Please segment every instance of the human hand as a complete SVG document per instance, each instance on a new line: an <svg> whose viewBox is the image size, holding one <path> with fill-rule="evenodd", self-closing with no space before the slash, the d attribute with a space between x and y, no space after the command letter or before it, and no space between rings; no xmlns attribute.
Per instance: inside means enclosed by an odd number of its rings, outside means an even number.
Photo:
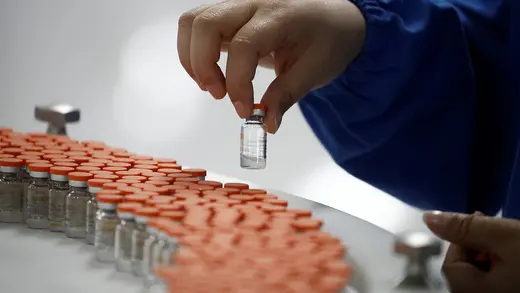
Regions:
<svg viewBox="0 0 520 293"><path fill-rule="evenodd" d="M441 238L451 243L443 265L443 272L449 284L452 293L464 293L468 292L475 293L506 293L520 292L520 234L520 221L514 220L489 217L477 214L469 215L463 214L432 212L426 212L423 219L431 231ZM473 264L475 256L482 252L490 254L495 262L488 272L480 270Z"/></svg>
<svg viewBox="0 0 520 293"><path fill-rule="evenodd" d="M345 0L229 0L221 3L205 5L185 13L179 18L178 49L180 61L187 72L199 85L201 89L209 91L214 98L221 99L228 94L240 118L251 116L253 109L253 89L252 82L259 62L269 63L275 70L277 77L270 85L263 97L261 102L269 108L265 121L268 131L274 133L279 127L283 114L309 91L327 84L337 77L356 56L361 49L365 35L365 24L363 16L354 4ZM225 76L217 64L222 50L228 50L228 57Z"/></svg>

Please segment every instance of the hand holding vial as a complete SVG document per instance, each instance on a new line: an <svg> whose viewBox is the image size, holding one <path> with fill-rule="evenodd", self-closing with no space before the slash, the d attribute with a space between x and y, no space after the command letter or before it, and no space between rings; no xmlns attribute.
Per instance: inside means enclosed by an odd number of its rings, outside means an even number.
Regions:
<svg viewBox="0 0 520 293"><path fill-rule="evenodd" d="M181 63L187 72L202 90L209 91L214 98L221 99L228 94L239 116L244 119L253 115L254 107L252 82L259 64L266 65L274 69L278 77L271 83L260 103L270 108L264 118L267 132L274 133L278 130L284 113L310 91L327 84L337 77L357 55L363 45L365 36L365 21L359 9L350 1L340 0L250 0L229 0L221 3L204 5L183 14L179 20L178 51ZM217 64L222 50L229 51L225 75Z"/></svg>

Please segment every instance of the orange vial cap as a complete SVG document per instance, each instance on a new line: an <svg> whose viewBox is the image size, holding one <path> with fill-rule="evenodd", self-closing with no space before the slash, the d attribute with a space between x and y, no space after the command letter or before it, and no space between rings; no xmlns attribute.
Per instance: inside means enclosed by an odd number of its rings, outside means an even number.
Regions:
<svg viewBox="0 0 520 293"><path fill-rule="evenodd" d="M64 176L68 176L69 174L70 173L75 171L75 169L70 167L58 166L54 166L50 168L50 173L53 175Z"/></svg>
<svg viewBox="0 0 520 293"><path fill-rule="evenodd" d="M230 188L242 190L249 189L249 185L244 183L227 183L223 185L226 188Z"/></svg>
<svg viewBox="0 0 520 293"><path fill-rule="evenodd" d="M165 187L162 187L155 186L151 187L147 187L143 188L143 191L149 191L158 193L160 195L169 195L170 193L169 189Z"/></svg>
<svg viewBox="0 0 520 293"><path fill-rule="evenodd" d="M51 164L31 164L29 165L28 166L28 170L32 172L37 172L48 173L50 172L50 168L54 166Z"/></svg>
<svg viewBox="0 0 520 293"><path fill-rule="evenodd" d="M160 211L156 208L148 207L143 207L135 210L135 212L134 212L136 216L149 217L155 217L159 216Z"/></svg>
<svg viewBox="0 0 520 293"><path fill-rule="evenodd" d="M135 160L128 158L114 158L110 160L115 163L126 163L132 165L133 165L135 164Z"/></svg>
<svg viewBox="0 0 520 293"><path fill-rule="evenodd" d="M2 149L3 153L12 155L17 156L22 154L25 150L21 148L4 148Z"/></svg>
<svg viewBox="0 0 520 293"><path fill-rule="evenodd" d="M76 171L83 172L88 172L88 173L92 171L97 171L102 170L98 167L86 166L84 166L81 165L76 168Z"/></svg>
<svg viewBox="0 0 520 293"><path fill-rule="evenodd" d="M91 179L93 178L93 174L88 173L84 172L73 172L69 173L69 181L73 181L86 182Z"/></svg>
<svg viewBox="0 0 520 293"><path fill-rule="evenodd" d="M6 154L0 153L0 158L15 158L15 156L10 154ZM21 159L23 163L25 160Z"/></svg>
<svg viewBox="0 0 520 293"><path fill-rule="evenodd" d="M134 168L139 169L144 169L152 171L156 172L159 168L158 166L154 165L135 165Z"/></svg>
<svg viewBox="0 0 520 293"><path fill-rule="evenodd" d="M170 169L174 169L181 170L183 166L175 163L160 163L159 162L158 167L162 169L165 168Z"/></svg>
<svg viewBox="0 0 520 293"><path fill-rule="evenodd" d="M78 168L78 164L69 162L54 162L55 167L56 166L60 166L74 168L74 170L77 166Z"/></svg>
<svg viewBox="0 0 520 293"><path fill-rule="evenodd" d="M242 194L245 195L252 195L267 194L267 191L262 189L249 189L245 190L242 190Z"/></svg>
<svg viewBox="0 0 520 293"><path fill-rule="evenodd" d="M153 158L153 160L159 163L159 164L164 163L176 164L177 162L178 161L174 159L164 158Z"/></svg>
<svg viewBox="0 0 520 293"><path fill-rule="evenodd" d="M128 195L133 194L137 192L141 191L141 189L135 187L126 186L122 186L117 188L123 195Z"/></svg>
<svg viewBox="0 0 520 293"><path fill-rule="evenodd" d="M161 168L156 171L162 173L169 175L168 174L182 173L182 171L178 169L168 168Z"/></svg>
<svg viewBox="0 0 520 293"><path fill-rule="evenodd" d="M135 165L158 165L158 162L157 162L153 160L135 160Z"/></svg>
<svg viewBox="0 0 520 293"><path fill-rule="evenodd" d="M21 167L24 165L24 161L20 159L12 158L1 158L0 161L0 166L7 167Z"/></svg>
<svg viewBox="0 0 520 293"><path fill-rule="evenodd" d="M155 186L156 187L164 187L169 185L172 183L165 181L161 181L157 180L159 181L147 181L144 183Z"/></svg>
<svg viewBox="0 0 520 293"><path fill-rule="evenodd" d="M189 168L185 169L183 169L182 172L185 173L189 174L196 177L203 177L207 176L207 171L203 169Z"/></svg>
<svg viewBox="0 0 520 293"><path fill-rule="evenodd" d="M192 178L192 175L184 173L170 173L172 174L168 174L167 176L173 178L175 180L182 178Z"/></svg>
<svg viewBox="0 0 520 293"><path fill-rule="evenodd" d="M69 158L74 160L76 162L74 163L82 164L80 163L85 163L89 162L90 158L85 156L73 156L69 157Z"/></svg>
<svg viewBox="0 0 520 293"><path fill-rule="evenodd" d="M142 174L138 171L134 170L126 170L124 171L119 171L115 172L115 174L121 177L128 176L138 176Z"/></svg>
<svg viewBox="0 0 520 293"><path fill-rule="evenodd" d="M101 170L113 172L126 171L127 169L128 168L120 167L105 167Z"/></svg>
<svg viewBox="0 0 520 293"><path fill-rule="evenodd" d="M141 183L141 181L135 180L123 179L119 179L115 181L118 183L124 183L128 185L132 185L134 184Z"/></svg>
<svg viewBox="0 0 520 293"><path fill-rule="evenodd" d="M322 229L321 228L323 224L323 221L319 219L305 218L299 218L301 219L297 219L292 222L292 225L295 229L305 231L310 231Z"/></svg>
<svg viewBox="0 0 520 293"><path fill-rule="evenodd" d="M109 183L113 181L105 179L104 179L92 179L88 180L88 185L89 187L93 187L102 188L103 187L105 183Z"/></svg>
<svg viewBox="0 0 520 293"><path fill-rule="evenodd" d="M82 163L81 166L95 167L100 169L106 166L104 165L106 164L100 163L89 162L87 163Z"/></svg>
<svg viewBox="0 0 520 293"><path fill-rule="evenodd" d="M173 194L174 194L179 190L185 190L189 188L187 186L177 185L168 185L163 187L168 188L169 192Z"/></svg>
<svg viewBox="0 0 520 293"><path fill-rule="evenodd" d="M180 211L162 211L160 212L159 217L168 219L169 220L175 221L179 222L183 220L186 215L187 214L183 211L179 210Z"/></svg>
<svg viewBox="0 0 520 293"><path fill-rule="evenodd" d="M198 178L192 177L188 177L190 178L178 178L174 181L179 182L187 182L194 183L196 186L200 180Z"/></svg>
<svg viewBox="0 0 520 293"><path fill-rule="evenodd" d="M66 152L65 154L62 150L52 149L45 149L40 152L44 153L46 155L62 155L66 157L67 157Z"/></svg>
<svg viewBox="0 0 520 293"><path fill-rule="evenodd" d="M142 207L142 204L135 202L125 202L127 203L123 203L119 204L117 208L118 212L134 213L135 210ZM129 198L127 197L123 199L126 200Z"/></svg>
<svg viewBox="0 0 520 293"><path fill-rule="evenodd" d="M101 173L102 174L96 174L92 172L105 172L103 171L93 171L89 173L93 174L95 176L94 179L102 179L107 180L111 182L112 182L118 179L119 177L117 175Z"/></svg>
<svg viewBox="0 0 520 293"><path fill-rule="evenodd" d="M126 152L113 152L112 155L117 158L128 158L132 155L130 153Z"/></svg>
<svg viewBox="0 0 520 293"><path fill-rule="evenodd" d="M214 181L200 181L199 180L198 185L206 186L210 186L214 188L214 189L218 188L222 188L223 186L224 185L220 182Z"/></svg>
<svg viewBox="0 0 520 293"><path fill-rule="evenodd" d="M107 167L121 167L127 169L131 167L132 167L132 165L128 163L122 163L112 162L108 164L107 163Z"/></svg>
<svg viewBox="0 0 520 293"><path fill-rule="evenodd" d="M157 207L161 212L172 211L183 211L183 207L184 206L173 203L175 204L162 204L156 205L156 209Z"/></svg>
<svg viewBox="0 0 520 293"><path fill-rule="evenodd" d="M111 183L106 183L103 185L103 189L113 190L117 190L121 187L127 187L128 185L123 183L109 182Z"/></svg>
<svg viewBox="0 0 520 293"><path fill-rule="evenodd" d="M159 194L155 192L145 191L138 191L140 192L135 192L134 195L142 195L150 197L150 198L154 196L159 196Z"/></svg>
<svg viewBox="0 0 520 293"><path fill-rule="evenodd" d="M146 181L147 179L147 177L143 176L139 176L132 175L128 176L123 176L122 179L135 181L142 182Z"/></svg>
<svg viewBox="0 0 520 293"><path fill-rule="evenodd" d="M99 203L103 203L116 204L121 203L123 200L123 196L117 195L112 195L103 193L99 193L96 195L96 199Z"/></svg>
<svg viewBox="0 0 520 293"><path fill-rule="evenodd" d="M125 198L125 202L132 203L138 203L143 204L151 197L144 195L127 195Z"/></svg>

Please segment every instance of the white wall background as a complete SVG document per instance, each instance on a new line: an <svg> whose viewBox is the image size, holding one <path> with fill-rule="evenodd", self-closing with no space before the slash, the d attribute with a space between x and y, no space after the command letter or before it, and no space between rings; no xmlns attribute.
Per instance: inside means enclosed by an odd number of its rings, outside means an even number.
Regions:
<svg viewBox="0 0 520 293"><path fill-rule="evenodd" d="M23 131L42 130L46 127L33 120L34 105L61 102L71 103L82 110L82 122L69 128L70 135L80 139L98 139L145 154L175 157L182 163L250 181L264 187L278 189L320 202L352 214L394 232L409 228L422 229L419 213L375 189L355 179L336 166L310 130L296 106L286 114L282 128L275 136L269 136L268 153L268 168L264 171L245 171L240 168L238 159L239 133L241 123L228 100L216 101L197 87L184 72L178 60L176 49L177 18L186 10L211 1L151 0L0 0L0 125L15 127ZM258 99L274 76L270 71L259 69L254 82Z"/></svg>

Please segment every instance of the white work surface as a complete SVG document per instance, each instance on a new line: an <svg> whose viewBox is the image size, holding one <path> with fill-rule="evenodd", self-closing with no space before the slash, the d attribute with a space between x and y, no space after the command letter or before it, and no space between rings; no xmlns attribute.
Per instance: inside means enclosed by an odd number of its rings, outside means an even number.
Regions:
<svg viewBox="0 0 520 293"><path fill-rule="evenodd" d="M86 293L97 292L126 293L141 293L143 288L140 280L129 275L117 273L113 266L96 263L94 259L94 247L87 245L84 241L69 239L62 234L39 230L31 230L21 225L13 224L0 224L0 282L3 293L37 292L42 293ZM279 196L288 200L291 207L311 209L315 217L324 219L325 225L323 229L341 238L348 249L348 258L354 269L351 285L358 293L386 293L399 282L403 272L404 260L393 256L393 238L392 234L367 222L321 204L279 192L271 191ZM208 179L226 182L237 182L236 179L209 173Z"/></svg>

